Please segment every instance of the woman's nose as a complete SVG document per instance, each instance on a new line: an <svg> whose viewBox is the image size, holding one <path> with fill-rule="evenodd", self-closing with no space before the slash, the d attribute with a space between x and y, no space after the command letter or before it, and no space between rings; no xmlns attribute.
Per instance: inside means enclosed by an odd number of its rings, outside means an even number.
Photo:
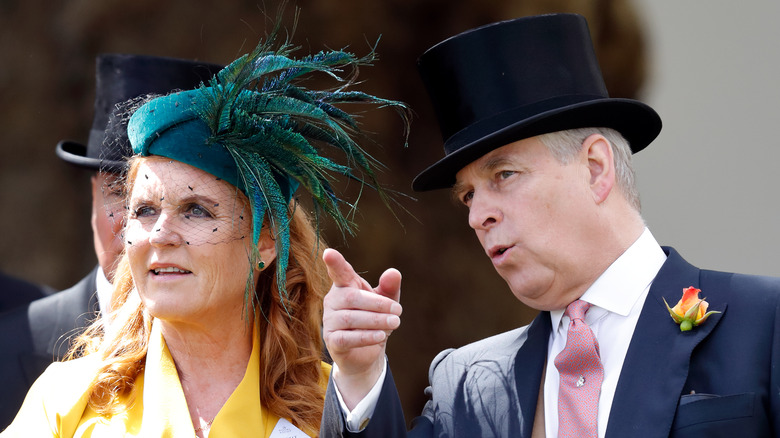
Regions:
<svg viewBox="0 0 780 438"><path fill-rule="evenodd" d="M150 237L150 243L157 246L178 245L182 243L181 231L180 226L172 215L163 212L153 226Z"/></svg>

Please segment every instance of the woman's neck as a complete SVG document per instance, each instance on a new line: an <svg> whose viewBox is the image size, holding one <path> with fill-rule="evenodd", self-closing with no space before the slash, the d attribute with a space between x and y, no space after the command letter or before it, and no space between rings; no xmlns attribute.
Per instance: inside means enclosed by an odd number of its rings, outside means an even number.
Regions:
<svg viewBox="0 0 780 438"><path fill-rule="evenodd" d="M211 422L244 377L252 350L254 324L239 319L238 324L227 323L209 327L161 322L162 333L175 364L193 423L194 427L204 426L202 431L198 431L199 436L205 436Z"/></svg>

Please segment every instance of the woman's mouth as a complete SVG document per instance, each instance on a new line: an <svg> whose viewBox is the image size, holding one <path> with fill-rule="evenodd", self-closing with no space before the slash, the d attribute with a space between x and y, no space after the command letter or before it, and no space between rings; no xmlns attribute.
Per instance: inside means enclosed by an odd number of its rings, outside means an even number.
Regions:
<svg viewBox="0 0 780 438"><path fill-rule="evenodd" d="M189 271L175 267L165 267L163 268L156 268L151 270L151 271L154 275L169 274L188 274L192 272L190 271Z"/></svg>

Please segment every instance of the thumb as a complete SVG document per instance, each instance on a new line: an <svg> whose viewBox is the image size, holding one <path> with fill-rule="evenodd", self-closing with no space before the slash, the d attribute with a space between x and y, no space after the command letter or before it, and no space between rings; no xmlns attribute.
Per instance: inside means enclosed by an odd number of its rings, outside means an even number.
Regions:
<svg viewBox="0 0 780 438"><path fill-rule="evenodd" d="M402 276L400 272L397 269L391 268L385 271L381 276L379 280L379 283L375 291L377 293L398 302L400 301L400 291Z"/></svg>
<svg viewBox="0 0 780 438"><path fill-rule="evenodd" d="M323 253L323 260L327 266L328 274L332 281L335 287L352 287L361 288L363 284L362 278L356 273L351 265L346 260L340 252L331 248L327 248Z"/></svg>

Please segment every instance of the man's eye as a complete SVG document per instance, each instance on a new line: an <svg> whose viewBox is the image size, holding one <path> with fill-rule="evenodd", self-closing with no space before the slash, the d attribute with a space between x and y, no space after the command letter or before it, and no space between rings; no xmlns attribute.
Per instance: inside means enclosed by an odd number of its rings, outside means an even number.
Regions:
<svg viewBox="0 0 780 438"><path fill-rule="evenodd" d="M104 192L104 196L107 198L113 198L122 199L125 197L125 193L123 191L119 190L109 190Z"/></svg>
<svg viewBox="0 0 780 438"><path fill-rule="evenodd" d="M468 205L473 198L474 194L473 190L468 192L466 192L462 197L462 202L466 205Z"/></svg>
<svg viewBox="0 0 780 438"><path fill-rule="evenodd" d="M515 174L515 172L514 171L510 171L506 170L498 173L499 180L500 179L506 179Z"/></svg>

